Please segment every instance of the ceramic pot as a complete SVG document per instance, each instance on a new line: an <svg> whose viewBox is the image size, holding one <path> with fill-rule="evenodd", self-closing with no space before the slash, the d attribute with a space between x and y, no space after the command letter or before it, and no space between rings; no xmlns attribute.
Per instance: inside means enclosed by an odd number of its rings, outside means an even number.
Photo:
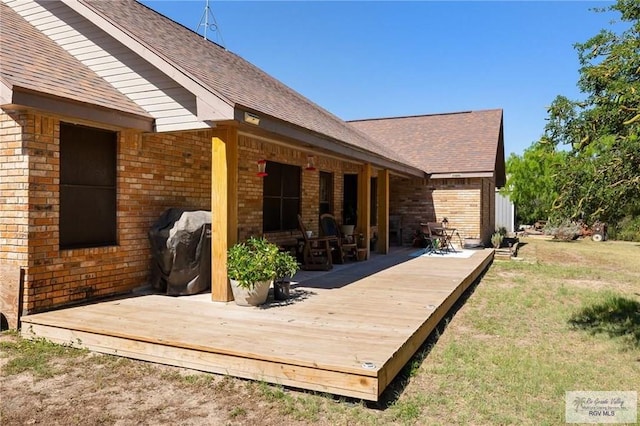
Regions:
<svg viewBox="0 0 640 426"><path fill-rule="evenodd" d="M353 235L355 227L355 225L342 225L342 232L343 236L347 237L351 237Z"/></svg>
<svg viewBox="0 0 640 426"><path fill-rule="evenodd" d="M290 295L290 281L275 281L274 284L274 300L287 300Z"/></svg>
<svg viewBox="0 0 640 426"><path fill-rule="evenodd" d="M269 289L273 281L273 280L262 281L258 282L251 288L240 287L238 281L230 279L231 286L235 302L240 306L258 306L265 303L268 297Z"/></svg>

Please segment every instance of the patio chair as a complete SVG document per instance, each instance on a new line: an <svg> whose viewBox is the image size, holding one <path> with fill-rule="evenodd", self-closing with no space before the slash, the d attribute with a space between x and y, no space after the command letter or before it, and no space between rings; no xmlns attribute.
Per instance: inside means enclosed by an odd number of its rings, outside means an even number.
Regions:
<svg viewBox="0 0 640 426"><path fill-rule="evenodd" d="M451 241L450 236L443 227L441 223L435 222L428 222L427 225L429 238L432 244L432 247L434 247L433 241L438 240L437 246L439 252L454 250Z"/></svg>
<svg viewBox="0 0 640 426"><path fill-rule="evenodd" d="M347 257L351 257L355 260L357 260L357 245L351 236L347 236L343 235L340 227L339 227L335 218L332 214L327 213L320 216L320 225L323 236L330 237L335 237L335 240L331 240L330 243L333 246L334 250L333 262L341 264L346 261Z"/></svg>
<svg viewBox="0 0 640 426"><path fill-rule="evenodd" d="M311 237L308 233L304 225L302 217L298 213L298 224L304 240L303 254L302 256L303 260L301 268L305 270L328 270L332 269L332 248L330 242L336 239L335 237Z"/></svg>

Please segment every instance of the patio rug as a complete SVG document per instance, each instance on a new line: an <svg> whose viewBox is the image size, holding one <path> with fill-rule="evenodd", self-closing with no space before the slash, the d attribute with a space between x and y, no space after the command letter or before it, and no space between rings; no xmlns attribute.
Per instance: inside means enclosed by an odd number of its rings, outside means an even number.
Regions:
<svg viewBox="0 0 640 426"><path fill-rule="evenodd" d="M421 249L417 251L410 254L410 257L424 257L422 256L431 257L456 258L467 258L471 257L476 250L469 250L465 249L461 250L457 250L454 252L440 252L436 253L428 251L425 249Z"/></svg>

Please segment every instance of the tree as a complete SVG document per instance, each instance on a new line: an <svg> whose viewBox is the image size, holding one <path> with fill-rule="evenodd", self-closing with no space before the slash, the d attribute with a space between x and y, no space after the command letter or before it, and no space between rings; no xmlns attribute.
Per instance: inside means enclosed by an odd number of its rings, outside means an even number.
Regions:
<svg viewBox="0 0 640 426"><path fill-rule="evenodd" d="M637 215L640 202L640 3L636 0L619 0L614 4L598 12L608 11L620 13L620 19L611 25L623 27L617 31L604 30L584 43L575 44L581 65L578 86L587 97L581 101L570 100L559 95L550 107L543 143L548 143L557 149L564 145L571 147L563 172L558 174L555 189L558 195L552 207L552 216L572 219L583 218L588 221L600 220L615 222L625 216Z"/></svg>
<svg viewBox="0 0 640 426"><path fill-rule="evenodd" d="M524 152L522 157L512 154L508 158L506 163L507 177L507 184L500 192L508 194L510 199L517 207L517 219L519 223L531 224L540 219L548 219L556 196L555 185L558 170L562 170L567 153L563 151L556 151L552 145L540 142L536 142Z"/></svg>

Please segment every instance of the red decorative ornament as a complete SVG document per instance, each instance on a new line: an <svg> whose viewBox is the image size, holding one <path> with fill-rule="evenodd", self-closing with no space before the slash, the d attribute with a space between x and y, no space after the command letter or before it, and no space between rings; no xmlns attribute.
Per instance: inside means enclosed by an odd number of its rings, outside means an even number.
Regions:
<svg viewBox="0 0 640 426"><path fill-rule="evenodd" d="M257 161L257 165L258 169L257 176L260 177L265 177L269 175L266 172L266 165L267 161L265 159L261 159Z"/></svg>
<svg viewBox="0 0 640 426"><path fill-rule="evenodd" d="M309 171L315 171L316 169L314 160L315 160L313 155L308 155L307 158L307 163L306 170Z"/></svg>

